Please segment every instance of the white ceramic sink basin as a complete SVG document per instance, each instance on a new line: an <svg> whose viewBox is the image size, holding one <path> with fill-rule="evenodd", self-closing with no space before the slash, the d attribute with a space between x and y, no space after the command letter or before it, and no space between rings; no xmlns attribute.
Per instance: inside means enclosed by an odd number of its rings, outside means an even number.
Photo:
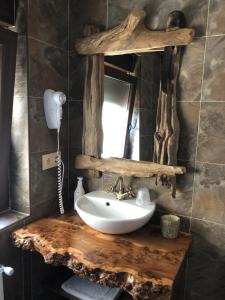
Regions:
<svg viewBox="0 0 225 300"><path fill-rule="evenodd" d="M149 221L155 210L155 203L151 201L148 205L142 206L137 205L135 199L125 200L120 201L116 199L114 194L101 191L97 191L86 194L77 200L76 205L76 209L79 215L86 224L95 229L101 232L111 234L119 234L128 233L134 231L138 229L144 225Z"/></svg>

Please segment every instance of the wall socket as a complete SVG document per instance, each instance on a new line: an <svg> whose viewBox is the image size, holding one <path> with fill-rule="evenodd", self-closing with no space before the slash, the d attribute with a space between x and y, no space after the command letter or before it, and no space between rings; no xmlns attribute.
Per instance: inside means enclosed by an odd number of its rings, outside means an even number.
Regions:
<svg viewBox="0 0 225 300"><path fill-rule="evenodd" d="M57 166L57 152L53 152L55 153L51 153L43 155L42 156L42 170L46 170Z"/></svg>

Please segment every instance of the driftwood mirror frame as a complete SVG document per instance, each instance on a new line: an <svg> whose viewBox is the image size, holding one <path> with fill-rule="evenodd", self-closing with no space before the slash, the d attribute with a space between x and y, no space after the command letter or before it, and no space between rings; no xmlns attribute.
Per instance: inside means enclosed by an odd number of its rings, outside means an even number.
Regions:
<svg viewBox="0 0 225 300"><path fill-rule="evenodd" d="M175 49L172 53L179 53L177 62L180 63L180 53L179 46L187 45L192 42L194 34L194 30L189 28L180 28L180 16L184 17L183 13L176 11L171 13L167 19L167 29L164 31L152 31L146 28L144 21L146 15L144 11L133 11L128 16L121 24L114 28L103 32L97 32L95 26L86 26L86 37L76 40L75 44L75 48L78 54L83 55L87 55L88 62L86 71L86 91L84 97L84 116L83 145L82 155L78 155L74 166L78 169L94 170L95 171L116 173L121 175L141 177L149 177L154 175L168 177L175 177L176 174L182 174L186 173L185 167L175 165L177 154L179 130L179 123L177 119L175 101L176 103L176 92L170 99L174 114L171 118L176 127L177 131L173 147L175 160L164 164L162 160L156 158L156 152L154 162L135 161L124 159L100 159L101 152L100 145L102 138L101 109L103 100L102 95L103 88L101 80L104 74L102 69L96 61L102 63L105 55L116 55L132 53L141 53L153 51L163 51L169 49ZM177 80L178 72L177 72L175 80ZM86 145L88 140L90 147ZM155 148L157 143L155 139ZM176 119L174 123L174 115ZM160 121L158 118L158 126ZM88 81L90 86L87 86Z"/></svg>

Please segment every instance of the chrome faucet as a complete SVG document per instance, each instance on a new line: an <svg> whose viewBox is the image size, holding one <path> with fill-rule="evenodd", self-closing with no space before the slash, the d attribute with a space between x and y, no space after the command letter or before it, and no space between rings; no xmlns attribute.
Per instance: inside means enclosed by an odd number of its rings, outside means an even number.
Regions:
<svg viewBox="0 0 225 300"><path fill-rule="evenodd" d="M129 199L135 197L135 193L133 192L131 187L129 186L126 190L125 188L123 178L122 176L119 176L116 181L114 185L110 187L109 193L110 192L115 193L116 199L121 200ZM119 184L119 189L117 189L117 187Z"/></svg>

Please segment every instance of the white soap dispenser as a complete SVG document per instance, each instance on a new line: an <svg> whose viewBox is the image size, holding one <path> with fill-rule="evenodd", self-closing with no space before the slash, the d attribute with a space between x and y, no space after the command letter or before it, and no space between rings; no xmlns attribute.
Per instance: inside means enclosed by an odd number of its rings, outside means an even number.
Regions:
<svg viewBox="0 0 225 300"><path fill-rule="evenodd" d="M83 186L83 177L77 177L77 186L74 192L74 210L76 210L75 205L76 201L82 196L86 193L85 192Z"/></svg>

